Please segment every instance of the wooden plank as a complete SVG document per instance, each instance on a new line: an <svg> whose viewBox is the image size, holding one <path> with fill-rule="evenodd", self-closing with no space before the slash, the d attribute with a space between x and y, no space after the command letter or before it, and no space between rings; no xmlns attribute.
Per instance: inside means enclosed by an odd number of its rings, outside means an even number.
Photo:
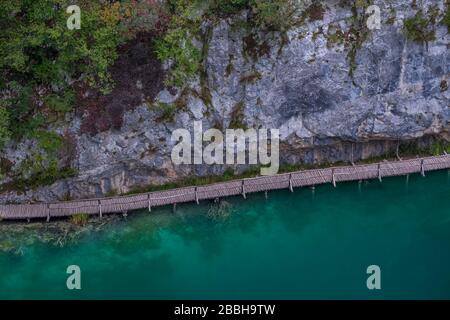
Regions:
<svg viewBox="0 0 450 320"><path fill-rule="evenodd" d="M328 168L326 169L321 169L309 170L298 172L292 173L292 181L293 187L299 187L317 185L328 183L332 183L333 168Z"/></svg>
<svg viewBox="0 0 450 320"><path fill-rule="evenodd" d="M446 169L450 168L450 155L442 155L444 156L440 156L432 158L425 158L424 161L424 170L426 171L430 171Z"/></svg>
<svg viewBox="0 0 450 320"><path fill-rule="evenodd" d="M399 176L415 173L421 172L421 159L412 159L410 160L404 160L396 162L386 162L381 164L380 168L382 177L386 177Z"/></svg>
<svg viewBox="0 0 450 320"><path fill-rule="evenodd" d="M371 164L369 165L360 165L352 167L335 168L335 176L336 182L351 181L363 180L376 179L378 176L378 164Z"/></svg>
<svg viewBox="0 0 450 320"><path fill-rule="evenodd" d="M112 198L101 200L100 201L102 207L102 211L106 213L121 213L129 211L141 209L148 208L148 194L141 194L139 195L128 196L126 197Z"/></svg>
<svg viewBox="0 0 450 320"><path fill-rule="evenodd" d="M205 186L198 186L197 191L198 199L200 200L220 198L225 197L239 195L242 193L242 184L241 179L237 181L233 181L221 183Z"/></svg>
<svg viewBox="0 0 450 320"><path fill-rule="evenodd" d="M252 193L266 191L270 190L287 189L289 188L289 180L290 174L281 174L279 175L267 176L263 176L255 178L247 179L244 180L245 191L248 195L248 193Z"/></svg>
<svg viewBox="0 0 450 320"><path fill-rule="evenodd" d="M0 214L1 218L6 220L9 219L24 219L31 218L29 219L36 218L47 218L47 204L24 204L22 205L0 205Z"/></svg>
<svg viewBox="0 0 450 320"><path fill-rule="evenodd" d="M71 216L71 215L84 213L92 215L94 214L98 214L99 211L98 206L98 200L87 200L83 201L70 201L57 203L53 203L49 204L50 217L60 217Z"/></svg>
<svg viewBox="0 0 450 320"><path fill-rule="evenodd" d="M184 188L175 189L171 190L161 191L150 193L150 200L153 207L160 206L177 203L191 202L195 201L195 187L188 187Z"/></svg>

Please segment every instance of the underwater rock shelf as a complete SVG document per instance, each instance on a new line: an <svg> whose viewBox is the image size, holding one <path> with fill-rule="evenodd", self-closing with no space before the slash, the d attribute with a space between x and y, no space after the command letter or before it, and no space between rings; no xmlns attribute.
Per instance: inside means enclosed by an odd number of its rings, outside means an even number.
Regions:
<svg viewBox="0 0 450 320"><path fill-rule="evenodd" d="M18 205L0 205L0 218L6 220L45 218L49 221L51 217L65 217L81 213L100 216L104 214L123 213L133 210L148 208L150 212L152 207L191 202L198 202L202 200L213 199L241 195L245 198L246 194L281 189L288 189L292 191L296 187L312 186L320 184L331 183L335 186L338 182L377 179L381 180L385 177L399 176L417 173L424 175L428 171L450 169L450 155L446 155L394 161L386 161L374 164L358 165L301 171L283 174L244 179L202 186L195 186L140 194L136 195L51 203L28 204Z"/></svg>

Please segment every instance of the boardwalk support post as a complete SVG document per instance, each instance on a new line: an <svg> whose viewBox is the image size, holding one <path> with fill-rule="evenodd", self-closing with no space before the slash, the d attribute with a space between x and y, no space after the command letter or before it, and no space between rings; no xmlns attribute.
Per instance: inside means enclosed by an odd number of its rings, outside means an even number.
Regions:
<svg viewBox="0 0 450 320"><path fill-rule="evenodd" d="M423 158L421 161L421 174L424 178L425 176L424 161L424 160Z"/></svg>
<svg viewBox="0 0 450 320"><path fill-rule="evenodd" d="M402 161L401 157L399 156L399 152L400 140L397 141L396 152L396 156L399 161Z"/></svg>
<svg viewBox="0 0 450 320"><path fill-rule="evenodd" d="M265 194L265 198L267 201L268 197L268 192L266 189Z"/></svg>
<svg viewBox="0 0 450 320"><path fill-rule="evenodd" d="M352 143L351 148L351 165L354 166L355 166L354 159L354 143Z"/></svg>
<svg viewBox="0 0 450 320"><path fill-rule="evenodd" d="M294 192L293 187L292 178L292 174L290 174L289 177L289 188L291 192Z"/></svg>
<svg viewBox="0 0 450 320"><path fill-rule="evenodd" d="M198 205L199 205L198 190L197 186L196 188L195 186L195 200L197 204Z"/></svg>
<svg viewBox="0 0 450 320"><path fill-rule="evenodd" d="M378 179L381 183L382 182L381 167L381 163L378 163Z"/></svg>
<svg viewBox="0 0 450 320"><path fill-rule="evenodd" d="M177 208L177 204L175 202L173 205L173 213L176 213Z"/></svg>
<svg viewBox="0 0 450 320"><path fill-rule="evenodd" d="M47 220L45 221L50 222L50 205L47 205L47 211L46 209L47 213Z"/></svg>
<svg viewBox="0 0 450 320"><path fill-rule="evenodd" d="M244 199L248 199L246 198L245 185L245 180L242 180L242 194Z"/></svg>
<svg viewBox="0 0 450 320"><path fill-rule="evenodd" d="M149 193L148 196L148 211L151 212L151 198Z"/></svg>
<svg viewBox="0 0 450 320"><path fill-rule="evenodd" d="M101 202L102 201L98 200L99 211L99 215L101 219L102 217L102 207Z"/></svg>
<svg viewBox="0 0 450 320"><path fill-rule="evenodd" d="M336 186L336 182L335 173L335 169L332 169L332 183L335 188Z"/></svg>

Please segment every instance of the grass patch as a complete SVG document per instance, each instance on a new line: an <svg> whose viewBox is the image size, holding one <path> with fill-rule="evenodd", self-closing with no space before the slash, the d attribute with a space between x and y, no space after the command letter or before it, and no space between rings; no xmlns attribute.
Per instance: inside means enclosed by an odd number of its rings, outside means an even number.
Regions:
<svg viewBox="0 0 450 320"><path fill-rule="evenodd" d="M159 102L154 107L155 110L160 114L158 120L161 121L173 121L176 113L177 111L177 107L175 104L171 104Z"/></svg>
<svg viewBox="0 0 450 320"><path fill-rule="evenodd" d="M79 214L72 215L70 218L70 222L75 225L80 226L86 225L87 224L89 219L89 215L86 213L77 213Z"/></svg>

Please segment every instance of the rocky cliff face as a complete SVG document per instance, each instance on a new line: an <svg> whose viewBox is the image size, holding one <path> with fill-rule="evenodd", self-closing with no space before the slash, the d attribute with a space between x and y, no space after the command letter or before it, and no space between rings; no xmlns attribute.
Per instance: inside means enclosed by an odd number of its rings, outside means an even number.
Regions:
<svg viewBox="0 0 450 320"><path fill-rule="evenodd" d="M427 42L408 41L403 32L403 19L415 15L414 0L373 1L381 8L381 30L369 30L358 32L367 18L360 10L353 10L342 2L329 0L321 17L305 17L304 21L286 34L257 32L238 27L249 13L244 12L239 16L216 22L205 22L203 26L205 37L198 45L204 49L206 57L202 74L189 90L161 90L156 101L179 106L172 121L162 121L160 112L143 102L125 114L121 128L108 130L94 135L80 134L81 117L74 116L67 127L56 129L62 131L68 129L76 138L77 155L72 164L80 173L78 177L57 182L53 185L24 193L6 192L0 195L0 203L11 201L44 201L100 196L112 191L125 193L134 187L167 182L193 175L221 174L226 168L221 166L193 165L174 166L169 158L174 143L170 140L173 130L180 128L192 128L194 120L202 120L204 129L212 128L223 129L230 127L279 128L281 135L281 163L311 163L349 161L352 144L355 160L383 154L401 141L416 139L422 143L428 143L427 136L436 135L448 138L450 114L450 93L448 89L450 64L449 47L450 38L447 27L438 23L434 26L435 40ZM6 157L18 167L29 142L25 142L10 146L6 149ZM445 9L445 0L425 1L416 5L423 8ZM143 86L138 80L136 86Z"/></svg>

